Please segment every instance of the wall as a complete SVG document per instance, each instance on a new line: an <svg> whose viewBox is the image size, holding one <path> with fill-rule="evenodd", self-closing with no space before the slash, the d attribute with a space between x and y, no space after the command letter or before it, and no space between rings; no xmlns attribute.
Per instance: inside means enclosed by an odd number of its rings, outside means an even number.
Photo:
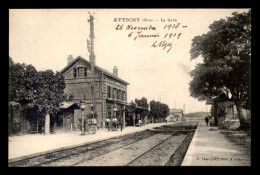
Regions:
<svg viewBox="0 0 260 175"><path fill-rule="evenodd" d="M121 82L117 80L107 76L107 78L106 85L111 87L111 99L113 99L113 94L114 88L119 89L117 90L125 91L124 101L128 102L127 101L127 84ZM115 100L117 97L117 91L115 94Z"/></svg>
<svg viewBox="0 0 260 175"><path fill-rule="evenodd" d="M90 64L89 64L84 61L80 60L76 62L69 68L64 72L63 73L65 79L66 87L64 91L66 92L64 93L70 94L74 96L74 100L73 101L78 103L85 95L85 102L89 104L87 104L86 114L87 116L87 113L91 113L90 108L91 98L92 94L91 89L91 68ZM115 79L110 77L105 74L104 73L102 77L102 71L99 71L101 70L95 68L94 73L94 91L93 89L94 96L95 110L94 110L98 117L97 120L98 124L98 128L103 127L104 127L104 123L107 113L107 107L106 102L107 94L106 89L107 91L107 85L111 86L111 88L116 88L126 92L127 95L127 85ZM87 75L86 77L74 78L74 68L78 68L76 67L87 67ZM78 118L81 117L80 110L74 110L74 127L78 130L79 130L81 125L79 122Z"/></svg>

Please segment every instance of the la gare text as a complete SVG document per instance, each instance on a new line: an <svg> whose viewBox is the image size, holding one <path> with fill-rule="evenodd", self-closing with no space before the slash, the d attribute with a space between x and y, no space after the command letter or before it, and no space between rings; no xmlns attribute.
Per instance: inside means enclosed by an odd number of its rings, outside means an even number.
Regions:
<svg viewBox="0 0 260 175"><path fill-rule="evenodd" d="M155 19L144 18L140 19L142 18L114 18L113 22L155 22L153 21L160 22L177 22L177 19L169 18L166 19L164 18L157 19L153 20Z"/></svg>

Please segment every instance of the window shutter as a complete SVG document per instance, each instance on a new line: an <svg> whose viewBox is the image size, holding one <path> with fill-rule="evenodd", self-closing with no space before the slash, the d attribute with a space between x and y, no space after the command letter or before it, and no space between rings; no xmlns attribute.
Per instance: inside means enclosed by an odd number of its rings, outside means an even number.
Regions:
<svg viewBox="0 0 260 175"><path fill-rule="evenodd" d="M78 77L77 76L77 70L78 69L74 68L74 78Z"/></svg>
<svg viewBox="0 0 260 175"><path fill-rule="evenodd" d="M87 68L85 66L84 71L84 77L88 76L87 75Z"/></svg>
<svg viewBox="0 0 260 175"><path fill-rule="evenodd" d="M109 86L109 98L111 98L111 86Z"/></svg>

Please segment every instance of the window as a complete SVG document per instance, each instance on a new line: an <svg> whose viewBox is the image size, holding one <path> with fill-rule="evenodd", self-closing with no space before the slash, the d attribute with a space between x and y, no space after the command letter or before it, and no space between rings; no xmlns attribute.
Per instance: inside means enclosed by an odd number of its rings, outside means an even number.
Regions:
<svg viewBox="0 0 260 175"><path fill-rule="evenodd" d="M119 101L120 97L120 92L121 91L117 90L117 98Z"/></svg>
<svg viewBox="0 0 260 175"><path fill-rule="evenodd" d="M114 98L114 88L112 91L112 98Z"/></svg>
<svg viewBox="0 0 260 175"><path fill-rule="evenodd" d="M78 69L78 77L84 77L85 73L85 68L81 67L79 68Z"/></svg>
<svg viewBox="0 0 260 175"><path fill-rule="evenodd" d="M117 98L116 97L116 88L114 88L113 91L113 99Z"/></svg>
<svg viewBox="0 0 260 175"><path fill-rule="evenodd" d="M125 101L125 91L122 91L122 101Z"/></svg>
<svg viewBox="0 0 260 175"><path fill-rule="evenodd" d="M107 98L111 98L111 86L107 86Z"/></svg>
<svg viewBox="0 0 260 175"><path fill-rule="evenodd" d="M74 68L74 72L73 75L74 73L74 78L81 77L86 77L87 75L87 68L85 67L80 67L78 68Z"/></svg>

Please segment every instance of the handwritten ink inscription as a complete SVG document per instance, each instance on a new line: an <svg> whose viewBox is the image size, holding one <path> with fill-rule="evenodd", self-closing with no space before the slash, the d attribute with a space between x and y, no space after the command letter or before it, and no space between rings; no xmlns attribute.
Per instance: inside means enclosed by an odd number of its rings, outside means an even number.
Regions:
<svg viewBox="0 0 260 175"><path fill-rule="evenodd" d="M183 35L183 33L188 26L187 25L183 25L176 19L169 18L167 19L162 18L158 19L140 18L114 18L114 22L118 22L117 23L115 27L115 30L120 31L126 31L126 36L129 38L133 39L135 41L147 39L152 41L150 46L152 48L160 48L168 53L173 50L174 42L177 44L177 40L181 39ZM146 23L150 23L153 22L152 24L148 24Z"/></svg>
<svg viewBox="0 0 260 175"><path fill-rule="evenodd" d="M172 48L172 43L167 43L165 40L158 43L157 44L157 39L152 45L151 47L163 47L163 51L164 50L168 47L170 48L166 51L169 52Z"/></svg>

